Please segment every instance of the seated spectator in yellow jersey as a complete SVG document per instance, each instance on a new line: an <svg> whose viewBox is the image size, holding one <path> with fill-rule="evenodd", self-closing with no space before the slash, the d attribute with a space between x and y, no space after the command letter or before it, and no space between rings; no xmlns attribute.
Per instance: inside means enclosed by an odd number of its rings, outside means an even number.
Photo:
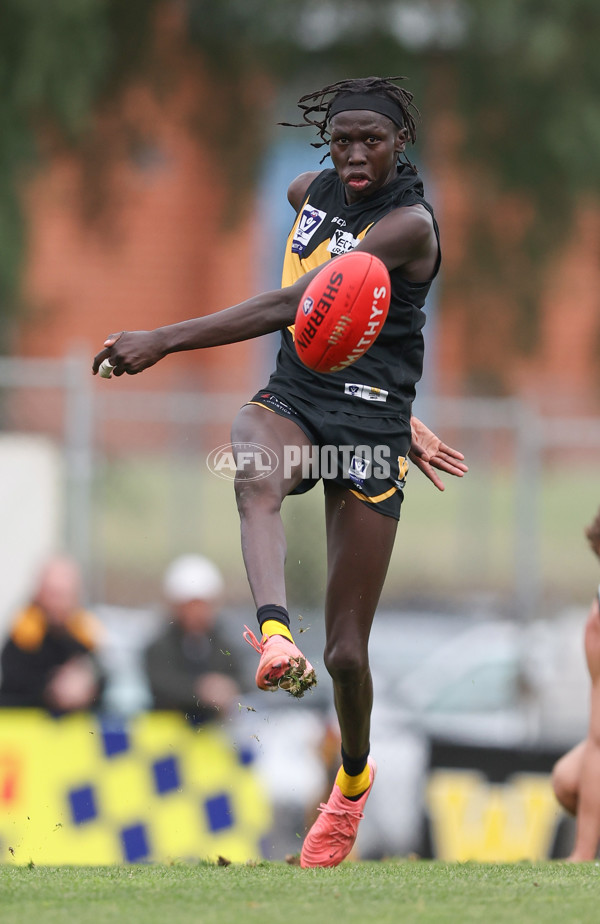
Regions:
<svg viewBox="0 0 600 924"><path fill-rule="evenodd" d="M16 615L0 657L0 707L37 707L59 714L98 707L103 687L103 679L96 652L100 637L100 624L81 604L81 577L77 563L65 556L56 556L48 560L42 567L30 600Z"/></svg>

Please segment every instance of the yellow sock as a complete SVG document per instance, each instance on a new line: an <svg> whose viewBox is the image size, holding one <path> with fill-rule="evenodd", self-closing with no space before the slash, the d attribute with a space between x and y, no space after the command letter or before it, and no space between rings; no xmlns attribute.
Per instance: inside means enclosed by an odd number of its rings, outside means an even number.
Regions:
<svg viewBox="0 0 600 924"><path fill-rule="evenodd" d="M275 619L268 619L263 623L261 628L262 636L270 637L274 635L280 635L288 639L293 643L293 638L289 629L282 623Z"/></svg>
<svg viewBox="0 0 600 924"><path fill-rule="evenodd" d="M370 782L370 775L368 763L362 772L354 777L347 774L342 766L338 771L335 782L339 787L343 795L349 798L361 795L368 789Z"/></svg>

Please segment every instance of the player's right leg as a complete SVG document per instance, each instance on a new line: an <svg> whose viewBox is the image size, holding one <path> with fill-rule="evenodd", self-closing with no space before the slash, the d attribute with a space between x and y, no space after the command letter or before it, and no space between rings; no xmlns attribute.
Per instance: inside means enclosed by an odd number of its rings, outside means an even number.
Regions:
<svg viewBox="0 0 600 924"><path fill-rule="evenodd" d="M286 553L286 539L281 516L281 505L285 497L298 486L303 477L302 447L311 447L311 441L294 421L257 404L247 404L239 412L232 426L232 445L237 464L235 484L236 499L240 518L242 552L247 574L257 611L261 638L257 639L251 630L246 627L245 639L261 654L255 682L262 690L287 689L293 696L301 696L305 690L316 683L314 670L294 643L289 626L284 572ZM260 453L255 456L249 449L253 446L264 447L275 462L267 476L259 467Z"/></svg>

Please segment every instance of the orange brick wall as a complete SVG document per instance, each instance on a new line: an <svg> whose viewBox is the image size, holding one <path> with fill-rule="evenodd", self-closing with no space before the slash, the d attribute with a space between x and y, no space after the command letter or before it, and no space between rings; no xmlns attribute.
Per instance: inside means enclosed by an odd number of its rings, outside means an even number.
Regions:
<svg viewBox="0 0 600 924"><path fill-rule="evenodd" d="M435 183L438 216L442 232L443 264L437 350L439 365L437 380L440 393L454 395L472 393L469 386L470 362L496 373L496 379L503 379L507 393L522 395L543 413L600 414L600 210L583 205L576 215L572 234L562 253L552 259L540 294L539 311L539 337L531 353L524 355L515 346L515 306L510 303L510 292L475 286L469 269L468 228L477 209L487 207L490 222L494 222L501 259L503 239L513 243L513 254L506 259L515 259L514 243L519 241L530 215L526 204L507 197L490 200L485 178L467 170L460 155L460 126L451 110L441 112L432 122L429 141L430 165ZM445 289L443 280L453 276L452 290ZM522 272L529 271L524 258Z"/></svg>
<svg viewBox="0 0 600 924"><path fill-rule="evenodd" d="M30 221L30 245L23 292L29 309L16 326L14 352L27 356L61 356L76 347L85 350L91 359L107 334L125 328L148 328L211 312L240 301L257 290L252 209L243 212L233 230L223 230L224 190L218 163L183 131L183 122L163 111L140 89L128 101L159 126L159 140L149 166L141 168L122 159L114 169L110 187L115 203L100 224L89 227L82 219L79 206L81 171L76 160L64 155L30 185L27 198ZM582 207L569 245L553 266L542 294L540 337L533 354L524 357L511 347L510 319L503 293L456 286L448 292L442 279L437 345L439 390L445 394L463 394L468 388L469 362L501 370L509 392L524 394L542 409L600 414L600 378L597 373L600 336L600 214ZM443 235L444 274L456 274L462 264L468 281L468 225L477 199L472 176L464 170L458 152L461 131L449 111L434 120L429 134L430 168L435 182L437 210ZM266 347L258 341L169 357L136 380L145 387L196 387L214 392L248 392L264 383ZM518 215L513 211L516 223L506 233L519 234ZM510 221L510 209L500 219Z"/></svg>
<svg viewBox="0 0 600 924"><path fill-rule="evenodd" d="M121 166L116 184L120 202L110 215L108 227L86 227L77 207L78 167L73 160L63 159L35 181L29 191L30 241L24 292L28 310L17 327L14 351L25 356L60 356L74 348L90 350L90 360L108 334L123 329L146 329L208 313L241 300L256 291L251 222L245 219L235 230L224 234L219 228L222 192L211 180L211 167L191 142L172 138L165 163L146 171ZM245 389L250 375L256 344L236 344L224 348L169 357L143 376L156 387L167 380L199 380L217 391Z"/></svg>

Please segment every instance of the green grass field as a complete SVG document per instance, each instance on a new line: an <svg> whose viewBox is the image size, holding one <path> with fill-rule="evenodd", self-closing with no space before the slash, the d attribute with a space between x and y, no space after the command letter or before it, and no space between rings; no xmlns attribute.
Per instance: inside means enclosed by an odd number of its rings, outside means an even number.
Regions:
<svg viewBox="0 0 600 924"><path fill-rule="evenodd" d="M557 862L505 865L453 864L419 861L346 864L332 870L305 870L282 863L262 863L255 865L176 864L171 866L88 867L0 867L0 919L3 924L43 924L125 922L132 924L268 924L275 922L366 924L472 922L491 924L590 924L599 920L600 864L571 865Z"/></svg>

